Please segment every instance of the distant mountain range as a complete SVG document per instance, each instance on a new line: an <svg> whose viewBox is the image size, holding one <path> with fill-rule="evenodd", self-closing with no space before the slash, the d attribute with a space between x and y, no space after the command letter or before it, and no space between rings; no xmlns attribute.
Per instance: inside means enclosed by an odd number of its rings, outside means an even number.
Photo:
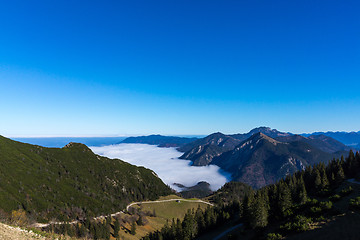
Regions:
<svg viewBox="0 0 360 240"><path fill-rule="evenodd" d="M331 141L336 140L342 144L350 146L351 148L360 149L360 131L356 132L320 132L297 134L292 133L288 132L281 132L275 129L272 129L268 127L259 127L253 129L247 133L230 134L225 136L231 137L238 140L243 141L247 139L256 133L260 132L272 138L289 137L294 135L298 136L299 135L313 140L312 144L315 144L315 139L322 141L321 138L326 141ZM202 138L200 137L180 137L172 136L152 135L147 136L129 137L119 143L142 143L146 144L157 145L160 147L179 147L178 151L187 152L192 148L187 144ZM324 136L331 137L325 140ZM208 135L210 136L214 134Z"/></svg>
<svg viewBox="0 0 360 240"><path fill-rule="evenodd" d="M352 148L332 138L325 135L311 135L307 137L306 137L299 135L292 135L290 136L284 137L280 137L274 138L277 140L281 142L291 142L300 141L305 142L325 152L332 153L340 151L348 151Z"/></svg>
<svg viewBox="0 0 360 240"><path fill-rule="evenodd" d="M264 127L259 127L245 134L226 135L221 133L215 133L203 138L182 146L178 150L185 153L179 158L191 160L194 166L203 166L213 164L232 174L232 179L246 183L257 188L273 183L289 174L302 169L309 165L337 158L351 149L342 143L325 135L315 135L307 137L277 131L277 130Z"/></svg>
<svg viewBox="0 0 360 240"><path fill-rule="evenodd" d="M152 135L147 136L129 137L120 142L121 143L140 143L153 145L157 145L160 147L180 147L184 145L194 141L198 139L198 138L177 137L173 136Z"/></svg>
<svg viewBox="0 0 360 240"><path fill-rule="evenodd" d="M193 166L204 166L213 164L230 173L233 180L244 182L256 188L273 183L291 173L322 161L326 162L334 158L339 158L342 154L346 154L351 149L358 149L360 146L360 132L354 132L349 133L343 132L318 132L311 134L305 134L297 135L292 133L279 131L268 127L259 127L252 130L247 133L226 135L219 132L211 134L203 138L184 138L156 135L128 138L123 141L123 143L140 143L155 144L161 147L178 147L178 151L183 152L181 159L191 160ZM348 147L346 144L352 144Z"/></svg>
<svg viewBox="0 0 360 240"><path fill-rule="evenodd" d="M301 134L302 136L306 136L306 137L310 136L319 135L324 135L330 137L339 141L346 145L353 146L357 146L359 149L360 145L360 131L356 132L334 132L328 131L330 132L316 132L309 134Z"/></svg>

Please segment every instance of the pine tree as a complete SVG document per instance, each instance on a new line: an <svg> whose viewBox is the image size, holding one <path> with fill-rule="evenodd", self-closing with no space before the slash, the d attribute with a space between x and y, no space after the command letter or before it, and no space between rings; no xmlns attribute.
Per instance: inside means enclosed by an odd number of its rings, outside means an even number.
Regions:
<svg viewBox="0 0 360 240"><path fill-rule="evenodd" d="M250 224L252 228L261 227L265 227L268 223L268 210L263 194L260 192L258 192L255 197L254 201L251 207L251 217Z"/></svg>
<svg viewBox="0 0 360 240"><path fill-rule="evenodd" d="M137 234L136 233L136 225L135 221L134 221L131 226L131 231L129 232L133 235Z"/></svg>
<svg viewBox="0 0 360 240"><path fill-rule="evenodd" d="M251 191L246 195L245 195L242 208L243 210L243 216L244 221L246 224L250 224L252 216L252 207L254 203L254 193L255 192Z"/></svg>
<svg viewBox="0 0 360 240"><path fill-rule="evenodd" d="M109 219L108 221L109 217L103 224L104 231L103 238L107 240L111 239L110 238L110 223Z"/></svg>
<svg viewBox="0 0 360 240"><path fill-rule="evenodd" d="M137 221L137 225L139 226L143 226L144 225L143 220L143 219L142 215L139 215L139 217Z"/></svg>
<svg viewBox="0 0 360 240"><path fill-rule="evenodd" d="M188 211L185 215L182 224L183 235L184 239L192 239L196 236L197 232L197 223L196 225L194 219L194 215L189 209Z"/></svg>
<svg viewBox="0 0 360 240"><path fill-rule="evenodd" d="M86 229L84 225L85 224L81 224L80 231L80 237L85 237L86 235L87 230Z"/></svg>
<svg viewBox="0 0 360 240"><path fill-rule="evenodd" d="M279 182L278 197L278 203L280 212L282 216L286 216L288 214L288 210L291 208L292 204L291 193L286 183L282 182Z"/></svg>
<svg viewBox="0 0 360 240"><path fill-rule="evenodd" d="M206 226L205 225L204 215L202 210L199 205L199 207L196 211L195 216L195 220L198 226L198 232L201 233L204 231Z"/></svg>
<svg viewBox="0 0 360 240"><path fill-rule="evenodd" d="M339 184L345 179L345 175L342 167L340 163L338 163L337 166L337 171L335 177L336 182Z"/></svg>
<svg viewBox="0 0 360 240"><path fill-rule="evenodd" d="M302 176L301 175L298 185L298 203L302 204L306 203L307 199L307 193L304 181L303 180Z"/></svg>
<svg viewBox="0 0 360 240"><path fill-rule="evenodd" d="M176 224L176 237L174 238L181 240L179 239L183 239L183 235L182 226L180 219L177 219Z"/></svg>
<svg viewBox="0 0 360 240"><path fill-rule="evenodd" d="M119 237L120 225L118 218L115 218L114 227L114 237L117 238Z"/></svg>
<svg viewBox="0 0 360 240"><path fill-rule="evenodd" d="M314 183L314 190L317 192L321 190L322 188L322 184L320 170L319 172L318 168L314 168L312 175L313 175Z"/></svg>

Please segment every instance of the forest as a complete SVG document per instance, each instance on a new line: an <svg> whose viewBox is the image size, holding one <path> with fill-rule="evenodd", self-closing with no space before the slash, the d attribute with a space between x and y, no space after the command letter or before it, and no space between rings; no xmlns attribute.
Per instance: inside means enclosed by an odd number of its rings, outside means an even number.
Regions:
<svg viewBox="0 0 360 240"><path fill-rule="evenodd" d="M170 223L166 225L159 231L151 233L143 238L143 240L187 240L194 239L204 233L229 222L234 221L243 223L246 229L254 231L257 239L281 239L290 234L297 233L309 230L314 222L320 221L340 213L333 208L333 202L337 201L352 192L352 188L348 187L336 192L334 191L347 179L358 177L360 169L360 155L358 151L354 154L351 150L347 159L334 159L327 164L321 163L313 166L309 166L304 170L290 175L274 184L264 187L258 190L246 189L242 183L232 183L228 184L218 191L218 195L214 197L219 204L213 208L209 208L204 211L200 209L189 211L183 220L174 220ZM359 210L360 202L359 197L350 200L350 207ZM271 223L273 230L276 225L274 232L268 232L266 228ZM237 240L237 235L232 237ZM222 193L226 189L226 194Z"/></svg>

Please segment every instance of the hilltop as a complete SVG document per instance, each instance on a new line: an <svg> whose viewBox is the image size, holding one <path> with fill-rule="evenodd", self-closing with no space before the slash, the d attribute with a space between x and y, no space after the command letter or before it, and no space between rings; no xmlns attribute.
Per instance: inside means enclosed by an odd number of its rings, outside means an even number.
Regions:
<svg viewBox="0 0 360 240"><path fill-rule="evenodd" d="M150 199L155 199L163 195L167 195L172 192L153 171L142 167L137 167L117 159L111 159L94 154L87 146L77 143L70 143L62 148L48 148L17 142L0 136L0 209L9 214L14 210L21 209L25 210L29 218L38 221L48 221L52 219L64 220L81 218L112 213L123 209L128 202Z"/></svg>

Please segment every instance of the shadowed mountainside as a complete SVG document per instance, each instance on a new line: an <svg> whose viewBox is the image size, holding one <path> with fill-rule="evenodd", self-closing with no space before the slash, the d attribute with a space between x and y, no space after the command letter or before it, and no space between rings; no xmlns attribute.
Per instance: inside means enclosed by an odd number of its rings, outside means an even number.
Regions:
<svg viewBox="0 0 360 240"><path fill-rule="evenodd" d="M231 151L226 152L217 157L214 158L211 164L217 165L221 168L231 173L233 180L243 182L257 188L273 183L289 174L293 173L299 170L303 170L305 166L312 165L321 161L331 160L333 157L340 156L337 154L332 154L324 152L305 142L297 141L286 143L280 142L261 133L257 133L248 139Z"/></svg>
<svg viewBox="0 0 360 240"><path fill-rule="evenodd" d="M339 156L350 148L338 141L329 137L323 135L306 137L289 133L285 133L265 127L260 127L253 130L246 134L225 135L221 133L215 133L208 136L185 145L178 150L186 152L179 158L191 160L194 166L203 166L213 164L232 174L232 180L241 181L257 188L273 183L289 174L321 161L328 161ZM254 133L250 137L242 141L238 140L251 135L249 134ZM264 132L275 137L275 139L263 133Z"/></svg>
<svg viewBox="0 0 360 240"><path fill-rule="evenodd" d="M159 179L154 172L143 167L137 167L117 159L111 159L94 154L86 145L75 143L70 143L62 148L48 148L17 142L0 136L0 208L8 213L19 208L23 209L36 220L48 220L53 218L63 220L81 218L87 215L100 215L112 213L123 209L128 202L149 199L155 199L162 195L170 194L172 190Z"/></svg>
<svg viewBox="0 0 360 240"><path fill-rule="evenodd" d="M236 145L240 144L240 141L231 137L218 132L201 139L199 139L180 148L178 150L185 153L179 158L184 159L191 160L194 166L204 166L210 164L213 158L220 155L224 152L234 149Z"/></svg>

